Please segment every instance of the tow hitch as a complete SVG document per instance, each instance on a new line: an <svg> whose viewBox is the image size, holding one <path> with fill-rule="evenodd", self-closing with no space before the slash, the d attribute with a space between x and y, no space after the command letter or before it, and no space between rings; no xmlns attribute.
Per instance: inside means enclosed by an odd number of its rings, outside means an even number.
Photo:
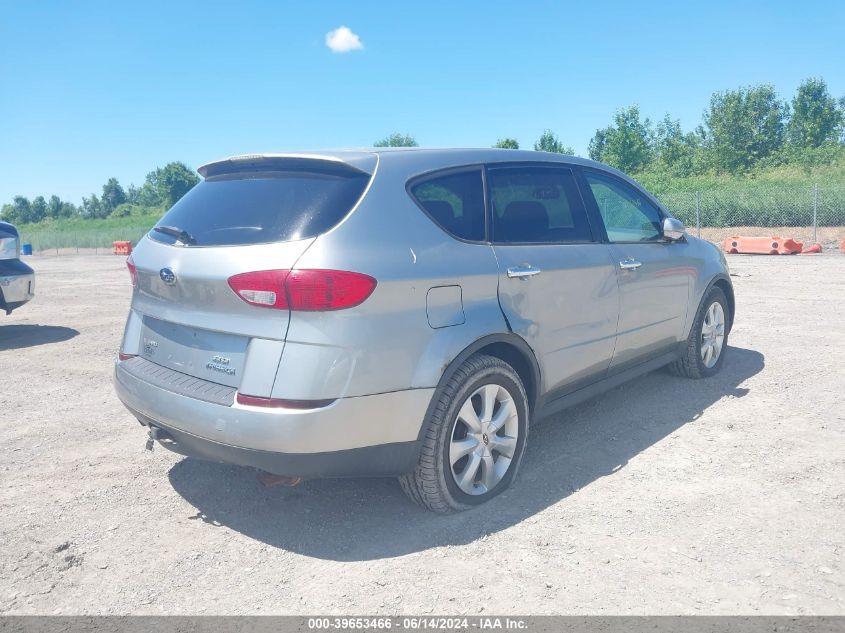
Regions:
<svg viewBox="0 0 845 633"><path fill-rule="evenodd" d="M151 451L153 450L155 442L158 438L159 430L157 427L150 425L148 428L148 438L145 445L146 450Z"/></svg>

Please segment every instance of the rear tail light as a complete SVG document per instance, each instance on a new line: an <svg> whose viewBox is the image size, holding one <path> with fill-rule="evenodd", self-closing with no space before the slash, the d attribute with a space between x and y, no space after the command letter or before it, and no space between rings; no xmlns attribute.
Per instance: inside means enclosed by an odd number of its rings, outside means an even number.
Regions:
<svg viewBox="0 0 845 633"><path fill-rule="evenodd" d="M361 273L332 270L307 269L303 270L274 270L260 271L238 274L228 279L229 285L240 298L253 305L270 308L303 311L327 311L349 308L360 304L371 295L377 284L376 279Z"/></svg>
<svg viewBox="0 0 845 633"><path fill-rule="evenodd" d="M131 255L127 258L126 263L131 279L132 286L136 287L138 283L137 270L136 266L133 260Z"/></svg>
<svg viewBox="0 0 845 633"><path fill-rule="evenodd" d="M307 409L323 408L335 401L331 399L319 400L294 400L253 396L237 393L237 402L240 404L269 408L281 408L296 409L300 410Z"/></svg>
<svg viewBox="0 0 845 633"><path fill-rule="evenodd" d="M228 278L229 285L241 299L253 305L281 309L287 309L288 305L285 293L284 285L290 271L286 270L270 270L239 274Z"/></svg>
<svg viewBox="0 0 845 633"><path fill-rule="evenodd" d="M137 356L138 355L132 354L127 354L119 351L118 356L119 361L124 361L128 360Z"/></svg>

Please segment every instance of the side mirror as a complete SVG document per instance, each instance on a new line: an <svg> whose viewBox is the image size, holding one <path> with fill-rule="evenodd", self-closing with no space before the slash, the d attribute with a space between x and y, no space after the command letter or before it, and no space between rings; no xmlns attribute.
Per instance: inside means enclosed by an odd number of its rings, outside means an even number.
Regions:
<svg viewBox="0 0 845 633"><path fill-rule="evenodd" d="M684 224L678 219L671 217L666 217L663 222L663 236L670 241L677 241L683 238L686 230Z"/></svg>

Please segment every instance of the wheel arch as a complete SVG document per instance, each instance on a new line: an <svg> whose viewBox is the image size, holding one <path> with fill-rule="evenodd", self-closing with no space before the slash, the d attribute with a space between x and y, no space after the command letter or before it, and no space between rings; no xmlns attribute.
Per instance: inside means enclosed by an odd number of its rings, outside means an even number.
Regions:
<svg viewBox="0 0 845 633"><path fill-rule="evenodd" d="M539 398L541 387L541 376L538 362L532 348L519 336L512 333L499 333L483 336L467 346L447 364L436 387L427 410L425 420L429 419L434 406L438 402L444 387L456 370L470 357L477 354L484 354L496 357L511 365L522 380L528 399L529 411L533 410ZM419 437L422 438L426 424L424 423L421 428Z"/></svg>
<svg viewBox="0 0 845 633"><path fill-rule="evenodd" d="M727 331L730 332L734 321L735 309L735 297L732 284L727 276L723 275L720 275L713 279L705 292L705 297L712 287L717 287L721 289L725 295L728 302L729 319Z"/></svg>
<svg viewBox="0 0 845 633"><path fill-rule="evenodd" d="M725 294L728 304L728 334L733 326L735 310L735 297L732 284L727 274L723 273L718 273L710 279L698 296L698 300L695 304L695 311L689 315L685 339L689 337L692 328L695 322L695 318L702 306L703 302L712 288L717 287Z"/></svg>

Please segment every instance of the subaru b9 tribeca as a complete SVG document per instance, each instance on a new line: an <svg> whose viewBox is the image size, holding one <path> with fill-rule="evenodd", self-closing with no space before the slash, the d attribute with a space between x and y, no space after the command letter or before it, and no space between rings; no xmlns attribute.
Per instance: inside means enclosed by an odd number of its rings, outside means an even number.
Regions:
<svg viewBox="0 0 845 633"><path fill-rule="evenodd" d="M442 513L478 505L505 489L516 475L528 438L529 422L664 365L677 374L697 379L717 373L724 361L735 301L724 257L711 244L684 234L684 226L636 182L608 166L577 158L529 151L415 149L239 156L201 166L202 181L169 210L126 261L135 289L114 374L119 397L157 442L181 454L301 477L397 476L411 500Z"/></svg>

